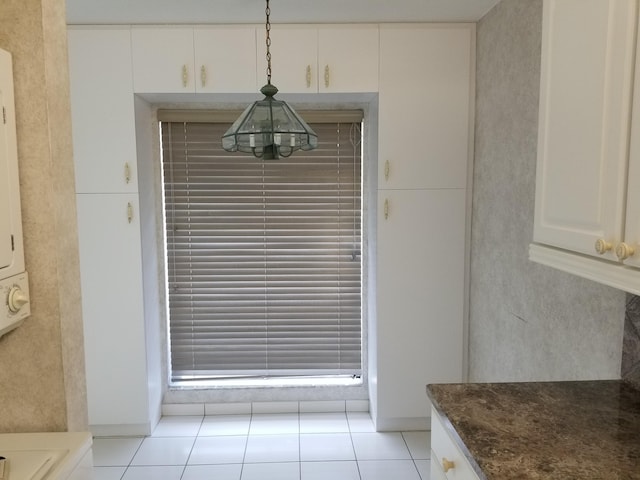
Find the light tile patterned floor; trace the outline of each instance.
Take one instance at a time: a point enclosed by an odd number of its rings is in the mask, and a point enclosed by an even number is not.
[[[151,436],[144,438],[95,438],[93,448],[96,480],[388,480],[429,480],[430,458],[429,432],[375,432],[368,413],[360,412],[337,413],[262,414],[244,415],[188,416],[164,416]]]

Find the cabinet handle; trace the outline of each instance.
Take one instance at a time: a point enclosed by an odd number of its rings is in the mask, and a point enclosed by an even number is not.
[[[125,162],[125,180],[127,184],[129,184],[131,179],[131,174],[130,167],[128,162]]]
[[[384,206],[384,216],[385,220],[388,219],[389,215],[389,200],[387,199],[385,199]]]
[[[603,239],[598,239],[595,243],[595,249],[598,254],[602,255],[611,250],[612,250],[613,246],[612,244]]]
[[[127,215],[128,223],[132,223],[133,217],[133,207],[131,203],[129,202],[127,205]]]
[[[187,87],[188,83],[188,72],[187,65],[183,65],[182,70],[182,78],[183,86],[186,87]]]
[[[454,462],[449,460],[445,457],[443,457],[442,462],[443,469],[445,473],[449,471],[447,470],[453,469],[455,468],[455,464]]]
[[[635,248],[627,244],[628,243],[621,242],[616,248],[616,254],[618,257],[620,261],[622,261],[635,255]]]
[[[389,159],[385,161],[384,170],[384,175],[385,181],[388,181],[389,179],[390,167]]]
[[[307,88],[310,88],[311,86],[311,66],[309,65],[307,65],[306,70],[306,84]]]
[[[203,64],[201,67],[200,75],[201,73],[201,83],[202,87],[205,87],[207,79],[207,75],[206,68]]]
[[[325,87],[328,88],[330,83],[330,72],[329,65],[326,65],[325,68],[324,73],[324,77]]]

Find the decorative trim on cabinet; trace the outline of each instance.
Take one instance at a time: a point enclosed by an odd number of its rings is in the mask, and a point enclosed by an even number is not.
[[[640,296],[640,270],[617,263],[605,261],[579,254],[541,245],[531,244],[529,248],[529,260],[600,283]]]

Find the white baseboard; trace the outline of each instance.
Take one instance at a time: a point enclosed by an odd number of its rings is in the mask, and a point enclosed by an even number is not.
[[[140,436],[147,436],[151,434],[152,430],[151,424],[148,423],[144,424],[119,424],[97,425],[90,425],[89,429],[94,437],[112,437],[129,436],[133,437]]]
[[[381,418],[374,420],[376,431],[381,432],[416,431],[423,431],[430,430],[430,417],[395,417],[393,418]]]

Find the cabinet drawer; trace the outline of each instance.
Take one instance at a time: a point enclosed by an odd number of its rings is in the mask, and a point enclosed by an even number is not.
[[[432,467],[432,471],[443,471],[446,479],[451,480],[478,480],[478,478],[468,461],[447,432],[438,413],[432,409],[431,424],[431,443],[432,453],[431,464],[438,464]],[[453,463],[453,467],[449,468],[445,473],[445,459]],[[435,478],[441,478],[436,475],[431,475]]]

